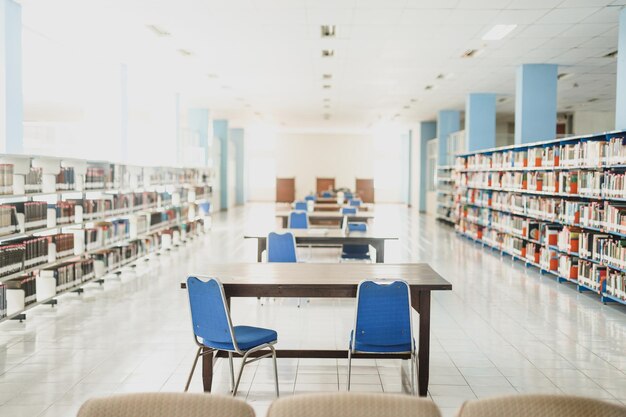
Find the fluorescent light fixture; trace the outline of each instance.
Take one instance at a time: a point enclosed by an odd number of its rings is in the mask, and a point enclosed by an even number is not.
[[[330,89],[331,87],[331,85],[327,84],[323,85],[323,88],[326,89]]]
[[[336,35],[336,26],[334,25],[322,25],[321,28],[321,36],[322,38],[331,37],[335,37]]]
[[[464,51],[460,58],[470,58],[476,56],[477,56],[479,51],[475,49],[471,49]]]
[[[502,24],[496,25],[483,35],[482,40],[492,41],[501,40],[514,30],[518,26],[515,24],[506,25]]]
[[[322,51],[322,57],[333,57],[335,53],[336,52],[332,49],[325,49],[323,50]]]
[[[332,74],[328,73],[324,73],[322,77],[327,80],[330,79],[332,79]]]
[[[164,37],[169,36],[172,34],[164,28],[157,25],[146,25],[147,29],[151,31],[156,35],[160,37]]]
[[[181,55],[186,56],[191,56],[193,53],[191,51],[184,49],[178,49],[178,51]]]

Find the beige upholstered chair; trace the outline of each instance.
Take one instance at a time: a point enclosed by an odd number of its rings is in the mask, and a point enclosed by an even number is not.
[[[473,400],[465,402],[458,413],[458,417],[580,417],[626,417],[626,407],[624,406],[588,398],[563,395],[513,395],[480,400]]]
[[[273,402],[269,409],[267,417],[395,417],[441,417],[439,410],[435,404],[430,400],[407,395],[381,394],[346,392],[340,393],[314,394],[305,394],[282,398]]]
[[[255,417],[254,410],[243,401],[229,397],[206,394],[174,393],[140,393],[138,394],[126,394],[107,397],[90,399],[83,404],[78,413],[78,417]]]

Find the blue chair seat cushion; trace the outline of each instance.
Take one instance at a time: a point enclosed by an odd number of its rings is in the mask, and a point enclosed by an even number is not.
[[[248,326],[234,326],[234,336],[240,350],[247,350],[263,344],[277,341],[277,332],[270,329]],[[204,345],[213,348],[221,350],[235,351],[233,344],[229,342],[218,342],[206,340],[202,340]]]
[[[370,259],[369,249],[369,245],[343,245],[342,253],[341,257],[345,259]]]
[[[412,351],[412,347],[410,342],[394,345],[374,345],[362,343],[357,340],[354,351],[360,352],[375,353],[403,353]],[[352,346],[353,330],[350,336],[350,347]]]

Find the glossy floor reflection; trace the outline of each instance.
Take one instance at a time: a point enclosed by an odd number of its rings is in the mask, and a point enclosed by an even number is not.
[[[377,206],[375,227],[395,232],[401,239],[387,244],[386,262],[427,262],[454,285],[454,291],[433,293],[430,395],[446,415],[452,416],[465,399],[520,392],[566,392],[626,403],[626,307],[603,305],[590,294],[580,294],[567,284],[563,284],[456,236],[451,228],[400,206]],[[81,295],[60,296],[58,307],[35,307],[24,323],[8,322],[0,324],[0,416],[74,416],[81,403],[90,397],[131,391],[182,391],[194,352],[186,295],[178,285],[188,274],[203,274],[204,266],[212,262],[255,262],[256,254],[255,242],[242,239],[245,230],[260,224],[274,225],[273,205],[251,205],[215,215],[211,233],[185,246],[139,266],[136,274],[125,274],[118,280],[107,280],[103,288],[93,284]],[[234,322],[275,328],[279,334],[279,347],[346,348],[355,306],[352,300],[311,300],[298,309],[295,300],[277,299],[262,304],[254,299],[235,299],[232,306]],[[347,365],[345,360],[284,360],[278,360],[281,394],[345,390]],[[353,390],[377,392],[403,392],[401,361],[360,360],[355,362]],[[239,396],[248,400],[262,416],[274,397],[270,361],[261,361],[246,367]],[[304,260],[336,262],[339,253],[332,249],[302,249]],[[227,365],[219,360],[215,391],[227,391]],[[192,383],[192,391],[201,391],[199,372]]]

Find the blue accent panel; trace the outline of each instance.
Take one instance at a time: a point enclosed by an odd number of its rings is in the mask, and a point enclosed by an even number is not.
[[[244,170],[245,164],[244,160],[245,154],[244,129],[238,128],[230,130],[230,137],[235,146],[236,156],[235,154],[236,170],[235,169],[236,176],[235,180],[236,190],[236,205],[243,205],[245,202],[245,194],[244,190],[245,184],[245,174]]]
[[[129,115],[128,92],[128,69],[126,64],[121,64],[120,71],[120,109],[121,113],[120,124],[120,152],[119,157],[122,162],[128,162],[128,119]]]
[[[23,152],[23,105],[22,82],[22,12],[21,5],[11,0],[0,0],[0,28],[5,29],[0,41],[4,43],[4,47],[0,49],[5,51],[5,78],[1,84],[5,89],[5,106],[6,112],[5,117],[6,153],[18,154]]]
[[[437,125],[438,151],[438,165],[449,165],[447,144],[449,135],[460,130],[460,111],[454,110],[443,110],[438,112]]]
[[[228,207],[228,178],[229,142],[228,137],[229,133],[228,122],[227,120],[214,120],[213,125],[214,135],[218,138],[220,145],[220,170],[219,174],[220,176],[219,182],[220,186],[220,208],[225,211]]]
[[[516,79],[515,128],[515,145],[553,139],[556,135],[557,105],[557,76],[558,66],[554,64],[525,64],[518,67]]]
[[[618,54],[617,63],[617,76],[616,99],[615,130],[626,130],[626,54],[622,53]],[[620,11],[619,20],[618,50],[626,51],[626,7]]]
[[[410,204],[410,194],[411,174],[410,165],[411,157],[410,132],[402,134],[400,138],[402,151],[405,155],[402,159],[401,164],[401,189],[403,202],[406,204]]]
[[[409,129],[408,136],[408,179],[407,200],[407,204],[410,205],[412,200],[413,184],[413,131]]]
[[[489,93],[472,93],[467,96],[466,105],[465,124],[466,146],[465,152],[469,152],[492,148],[496,146],[496,95]]]
[[[420,192],[419,201],[419,211],[424,212],[426,211],[426,202],[427,180],[427,142],[432,139],[436,138],[437,132],[437,123],[433,121],[428,122],[420,122],[420,168],[419,172],[420,184],[419,188]]]
[[[199,144],[204,150],[204,164],[207,165],[208,161],[209,126],[210,118],[209,109],[199,108],[193,108],[188,110],[188,125],[193,134],[197,135],[199,139]]]

